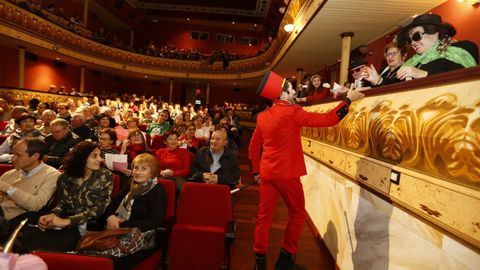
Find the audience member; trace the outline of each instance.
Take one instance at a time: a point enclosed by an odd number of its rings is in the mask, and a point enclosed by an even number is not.
[[[13,147],[13,152],[12,163],[14,168],[0,176],[0,198],[1,214],[5,219],[10,220],[29,211],[38,211],[46,205],[55,192],[57,179],[60,173],[54,168],[43,163],[42,158],[47,150],[46,144],[41,139],[35,138],[26,138],[17,142]]]
[[[329,88],[327,87],[323,87],[322,85],[321,76],[317,74],[315,74],[311,76],[310,81],[311,82],[309,85],[306,97],[298,98],[297,97],[296,102],[311,102],[322,99],[327,98],[332,96]]]
[[[186,131],[183,135],[178,138],[179,147],[182,148],[186,149],[195,154],[198,149],[199,149],[201,144],[199,140],[195,137],[195,132],[196,130],[195,125],[191,124],[192,125],[188,126]]]
[[[151,123],[146,132],[152,135],[158,135],[162,136],[166,131],[170,130],[169,114],[170,113],[166,110],[162,110],[164,111],[161,111],[156,121]]]
[[[130,164],[137,155],[144,153],[148,151],[148,146],[146,142],[145,138],[141,131],[138,129],[129,132],[128,138],[123,141],[121,147],[120,154],[126,154],[128,157],[128,163]]]
[[[72,115],[71,122],[72,131],[76,134],[82,139],[80,140],[88,140],[86,139],[96,140],[95,136],[93,134],[92,130],[88,127],[86,126],[85,122],[85,118],[83,114],[79,113],[76,113]]]
[[[56,119],[56,115],[54,111],[49,109],[45,109],[47,110],[44,110],[41,116],[41,118],[42,124],[38,125],[37,127],[38,131],[40,131],[44,137],[45,137],[51,134],[51,129],[50,125],[52,121]]]
[[[145,153],[137,156],[132,163],[132,178],[129,185],[126,185],[120,192],[111,202],[106,209],[102,219],[106,230],[128,227],[131,228],[138,228],[143,233],[151,236],[144,238],[155,241],[155,234],[157,229],[162,225],[167,205],[166,193],[163,187],[157,183],[158,163],[154,156]],[[115,258],[115,269],[131,269],[137,264],[145,258],[145,254],[134,253],[125,257]],[[150,249],[154,252],[153,248],[161,243],[148,242],[144,242],[141,250]]]
[[[209,146],[204,147],[198,150],[192,163],[191,170],[193,181],[202,182],[209,184],[219,184],[228,185],[231,189],[235,188],[240,178],[240,170],[238,160],[234,152],[225,147],[227,143],[227,133],[223,130],[215,130],[212,134]]]
[[[365,79],[371,82],[372,86],[380,86],[401,81],[396,76],[397,72],[401,66],[404,62],[406,56],[407,50],[406,46],[400,47],[395,44],[396,43],[391,42],[385,46],[384,52],[384,56],[387,63],[387,67],[379,74],[373,65],[372,65],[366,69],[368,74]]]
[[[35,250],[39,249],[53,251],[69,251],[74,250],[80,237],[86,232],[86,225],[87,221],[96,219],[101,216],[109,202],[113,186],[112,172],[100,167],[102,161],[100,149],[92,142],[86,141],[78,144],[73,149],[65,158],[64,167],[64,173],[58,178],[57,191],[59,198],[57,205],[49,214],[41,216],[38,220],[38,228],[32,228],[26,232],[26,236],[23,242],[27,250]]]
[[[24,113],[28,113],[28,109],[26,107],[22,106],[14,106],[14,107],[11,112],[11,118],[6,126],[0,133],[4,135],[9,135],[14,132],[18,129],[18,125],[17,121],[22,114]]]
[[[64,119],[54,119],[50,124],[51,130],[51,134],[44,139],[48,147],[47,155],[43,156],[43,161],[47,164],[53,167],[58,168],[62,165],[63,157],[67,154],[69,150],[82,140],[75,134],[70,131],[69,127],[69,123]]]
[[[30,137],[34,137],[43,140],[44,138],[40,132],[35,128],[35,117],[28,113],[23,113],[15,122],[19,125],[19,128],[9,135],[9,136],[0,146],[0,162],[10,162],[12,158],[11,149],[14,144],[18,141],[24,138]]]
[[[119,151],[114,147],[115,141],[116,143],[117,138],[115,130],[114,130],[110,128],[105,128],[100,131],[100,132],[98,136],[98,141],[99,141],[98,145],[101,151],[101,155],[104,160],[105,158],[105,154],[119,154]]]
[[[436,14],[424,14],[418,16],[408,25],[402,29],[397,38],[398,43],[402,46],[407,43],[415,50],[416,54],[405,62],[397,72],[397,78],[400,80],[415,78],[420,78],[437,74],[443,72],[464,68],[472,67],[478,64],[478,48],[476,44],[467,40],[455,42],[452,41],[452,37],[456,34],[455,28],[450,24],[443,22],[441,17]]]
[[[108,114],[104,113],[102,113],[98,115],[98,125],[93,128],[93,135],[97,138],[99,138],[100,134],[100,133],[103,129],[111,127],[110,126],[110,119],[111,119]]]

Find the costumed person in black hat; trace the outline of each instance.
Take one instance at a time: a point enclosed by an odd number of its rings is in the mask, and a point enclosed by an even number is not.
[[[371,83],[365,79],[368,75],[367,66],[367,61],[362,58],[364,57],[354,56],[349,62],[349,72],[350,72],[353,79],[354,79],[353,86],[354,89],[358,87],[370,87]]]
[[[348,90],[346,99],[339,104],[336,108],[327,113],[317,113],[304,111],[301,106],[295,104],[296,93],[291,83],[275,73],[268,71],[259,87],[257,93],[273,101],[273,106],[258,115],[256,127],[249,146],[249,158],[252,163],[252,170],[257,181],[261,178],[260,187],[260,199],[257,222],[255,228],[255,237],[253,249],[255,253],[256,264],[254,269],[259,270],[266,269],[266,255],[268,247],[269,230],[274,214],[277,200],[281,195],[289,210],[289,220],[284,237],[281,251],[275,266],[276,270],[306,269],[302,266],[295,264],[294,257],[298,250],[298,244],[306,214],[304,196],[300,176],[306,175],[306,171],[301,144],[300,134],[302,127],[321,127],[334,126],[347,114],[350,103],[363,97],[362,88]]]
[[[416,78],[420,78],[448,71],[464,68],[472,67],[478,64],[478,48],[476,44],[470,41],[463,41],[453,42],[452,38],[456,33],[455,28],[451,25],[442,21],[441,16],[434,14],[425,14],[415,17],[411,23],[401,30],[397,38],[397,43],[401,46],[407,43],[415,50],[416,54],[411,58],[405,62],[397,72],[397,78],[401,80]]]

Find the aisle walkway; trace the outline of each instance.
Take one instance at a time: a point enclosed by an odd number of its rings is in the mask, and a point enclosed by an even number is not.
[[[253,269],[254,259],[252,248],[255,223],[259,198],[259,186],[255,185],[234,195],[235,202],[234,207],[234,215],[237,225],[237,229],[232,260],[232,270],[246,270]],[[335,263],[322,240],[311,231],[308,224],[305,224],[302,232],[300,244],[300,250],[296,260],[305,266],[310,270],[335,270]],[[270,236],[270,246],[268,256],[269,269],[273,269],[274,264],[281,246],[281,241],[288,218],[288,212],[284,203],[280,198],[276,211],[274,221],[271,227]],[[248,149],[248,143],[250,139],[252,130],[245,130],[243,138],[245,146],[241,148],[238,155],[241,166],[243,185],[253,182],[252,176],[249,172]]]

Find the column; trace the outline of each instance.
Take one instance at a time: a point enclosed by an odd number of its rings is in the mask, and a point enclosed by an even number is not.
[[[18,53],[19,65],[19,71],[18,69],[19,75],[19,80],[18,87],[20,88],[24,88],[25,69],[25,51],[26,51],[25,47],[18,47],[19,51]]]
[[[80,68],[80,87],[79,91],[80,93],[84,93],[85,87],[85,68],[86,67],[82,66]]]
[[[84,4],[83,17],[83,22],[85,27],[87,27],[88,16],[88,12],[89,0],[84,0]]]
[[[169,103],[172,103],[173,97],[173,79],[170,79],[169,92]]]
[[[210,92],[210,81],[207,81],[206,84],[206,92],[205,105],[207,108],[209,104]]]
[[[354,33],[352,32],[345,32],[341,34],[342,42],[341,60],[339,84],[342,85],[348,80],[348,71],[349,61],[351,46],[351,39],[354,35]]]
[[[133,48],[134,38],[134,29],[131,29],[130,34],[130,47]]]
[[[303,75],[303,69],[301,68],[297,68],[296,70],[297,72],[296,77],[297,87],[296,92],[298,93],[299,90],[301,90],[300,87],[302,83]]]

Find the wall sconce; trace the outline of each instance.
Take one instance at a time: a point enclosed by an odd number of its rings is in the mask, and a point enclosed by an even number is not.
[[[463,3],[467,3],[472,5],[473,6],[479,5],[480,4],[480,0],[457,0],[458,2]]]
[[[294,24],[287,24],[284,26],[284,30],[288,33],[292,32],[293,31],[295,27]]]

